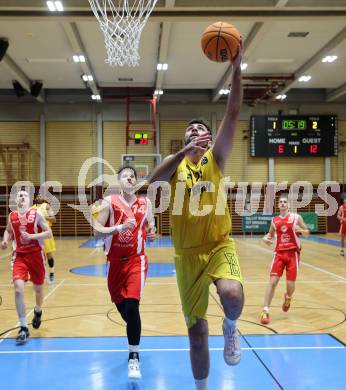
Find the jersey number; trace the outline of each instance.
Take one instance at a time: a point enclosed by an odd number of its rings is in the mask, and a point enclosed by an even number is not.
[[[145,205],[143,205],[138,208],[138,205],[134,205],[133,208],[133,212],[134,214],[141,213],[139,214],[144,214],[146,213],[146,209]]]

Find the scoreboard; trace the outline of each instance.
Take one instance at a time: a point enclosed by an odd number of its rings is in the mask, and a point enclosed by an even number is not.
[[[289,157],[300,157],[305,156],[309,157],[318,156],[322,156],[326,157],[337,156],[338,149],[337,120],[337,116],[317,115],[309,116],[252,116],[250,120],[250,155],[253,157],[278,157],[282,156]]]

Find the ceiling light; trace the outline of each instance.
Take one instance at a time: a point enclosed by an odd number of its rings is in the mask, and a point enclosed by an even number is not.
[[[279,94],[281,95],[277,95],[276,98],[277,100],[281,100],[281,101],[286,99],[287,95],[283,94]]]
[[[75,63],[84,62],[85,62],[85,58],[84,55],[73,55],[73,60]]]
[[[154,95],[163,95],[163,90],[155,90]]]
[[[224,89],[220,89],[219,92],[220,95],[226,95],[230,93],[230,90],[228,89],[222,88]]]
[[[301,75],[303,76],[299,77],[298,81],[301,82],[308,82],[311,78],[311,76],[309,75]]]
[[[322,60],[323,63],[327,62],[330,63],[334,62],[338,57],[339,56],[333,55],[329,55],[325,57]]]
[[[49,11],[53,12],[57,11],[60,12],[64,11],[64,9],[63,5],[61,1],[47,1],[46,3],[49,10]]]
[[[100,101],[101,100],[101,96],[99,95],[93,95],[91,96],[92,100],[96,100]]]
[[[61,12],[64,11],[63,5],[61,1],[55,1],[54,3],[57,10],[57,11]]]
[[[157,70],[160,71],[162,70],[165,71],[168,69],[168,64],[166,63],[158,63],[157,66]]]
[[[83,81],[87,82],[89,81],[93,81],[93,76],[91,75],[83,74],[82,77]]]
[[[248,65],[247,63],[241,63],[241,70],[243,71],[247,69]]]
[[[56,8],[53,1],[47,1],[46,3],[49,10],[49,11],[53,12],[56,11]]]

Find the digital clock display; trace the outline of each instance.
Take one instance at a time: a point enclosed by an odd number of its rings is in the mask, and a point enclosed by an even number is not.
[[[338,148],[337,125],[337,116],[315,115],[309,116],[252,116],[250,122],[250,156],[255,157],[300,156],[337,156]]]
[[[283,130],[306,130],[307,127],[305,126],[307,125],[306,120],[302,119],[283,119],[281,125]]]

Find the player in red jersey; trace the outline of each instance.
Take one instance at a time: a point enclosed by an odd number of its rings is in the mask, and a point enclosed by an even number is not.
[[[276,245],[270,273],[270,279],[265,293],[264,306],[261,316],[261,324],[269,324],[269,307],[273,298],[275,290],[285,268],[286,270],[286,292],[284,296],[284,302],[281,309],[285,312],[289,310],[292,296],[295,290],[295,283],[299,266],[301,246],[297,235],[309,236],[309,232],[301,216],[295,213],[289,212],[288,207],[288,200],[286,196],[282,195],[279,199],[279,207],[280,215],[273,217],[269,231],[263,238],[266,244],[272,245],[274,236],[276,237]]]
[[[346,196],[343,200],[343,203],[340,207],[338,211],[337,218],[339,219],[340,223],[340,228],[339,232],[340,236],[340,255],[343,256],[344,256],[344,245],[346,233]]]
[[[150,201],[145,197],[135,195],[137,180],[137,173],[133,167],[122,167],[118,174],[122,195],[112,195],[104,199],[99,209],[94,228],[96,237],[104,237],[104,245],[107,258],[108,273],[107,273],[109,293],[119,312],[127,325],[127,335],[129,347],[128,374],[129,378],[141,378],[141,373],[139,367],[139,347],[141,331],[141,320],[139,310],[139,305],[148,269],[148,261],[145,252],[145,240],[154,241],[156,237],[155,232],[155,224]]]
[[[22,190],[17,193],[16,198],[17,210],[10,213],[8,219],[8,223],[1,244],[1,249],[7,249],[9,240],[13,239],[13,261],[12,278],[15,290],[15,300],[18,317],[21,325],[16,341],[17,345],[23,345],[29,336],[28,324],[27,324],[24,295],[25,282],[31,279],[36,297],[36,305],[34,309],[34,316],[32,322],[33,327],[36,329],[40,327],[41,323],[43,296],[43,286],[45,277],[44,254],[42,250],[43,246],[43,240],[51,236],[51,231],[42,215],[38,213],[36,208],[29,207],[29,196],[28,192]]]

